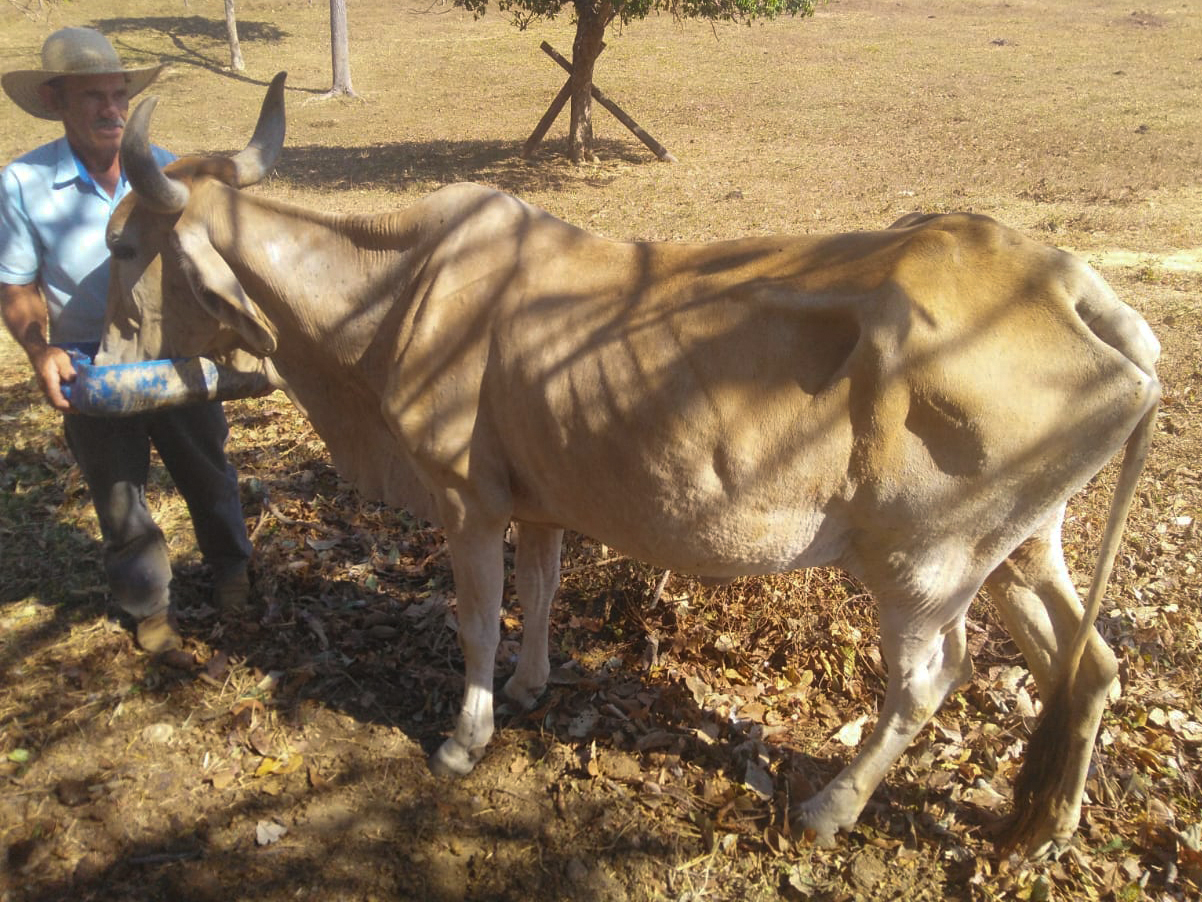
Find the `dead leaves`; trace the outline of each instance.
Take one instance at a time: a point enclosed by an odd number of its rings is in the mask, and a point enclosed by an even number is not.
[[[256,826],[255,833],[255,840],[258,846],[265,846],[273,844],[279,841],[282,837],[288,833],[288,829],[279,823],[272,821],[259,821]]]
[[[770,874],[785,899],[873,897],[872,884],[936,874],[968,899],[1134,898],[1170,885],[1192,892],[1201,871],[1195,782],[1202,721],[1188,673],[1168,670],[1184,639],[1198,634],[1188,605],[1168,600],[1172,556],[1189,553],[1192,537],[1171,517],[1128,568],[1142,567],[1139,603],[1114,608],[1102,627],[1123,656],[1125,692],[1108,713],[1080,839],[1059,861],[1035,865],[996,860],[987,827],[1008,809],[1011,788],[1039,702],[1031,680],[997,625],[980,618],[970,634],[978,673],[921,735],[873,799],[860,824],[833,849],[815,850],[812,836],[793,834],[787,812],[831,778],[863,742],[874,722],[885,678],[869,608],[845,579],[825,571],[705,588],[617,559],[605,567],[570,567],[572,559],[593,560],[595,550],[577,539],[569,543],[565,594],[553,612],[551,685],[533,713],[502,713],[500,740],[535,736],[548,761],[563,755],[546,810],[586,842],[581,799],[613,814],[612,843],[641,832],[680,852],[668,879],[684,895],[691,877],[708,868],[742,874]],[[354,498],[325,465],[313,464],[296,483],[277,473],[275,507],[256,536],[267,612],[261,624],[220,623],[227,632],[198,678],[206,714],[165,741],[178,751],[181,737],[204,749],[196,790],[224,808],[248,800],[271,804],[339,792],[342,774],[324,745],[305,731],[306,712],[321,711],[327,733],[355,742],[382,722],[400,723],[424,741],[450,727],[461,691],[453,589],[440,535]],[[238,824],[238,840],[277,850],[302,841],[299,819],[256,816]],[[523,627],[520,609],[508,593],[501,619],[500,680],[512,666]],[[500,787],[537,782],[548,763],[533,752],[513,758],[492,775]],[[84,797],[65,783],[59,804]],[[242,626],[262,630],[253,641],[240,643]]]
[[[285,775],[296,773],[304,764],[303,756],[296,754],[278,759],[270,756],[264,756],[254,773],[255,777],[259,778],[271,775]]]
[[[681,598],[679,582],[670,584],[658,607],[626,617],[620,598],[601,616],[575,613],[562,621],[584,641],[605,644],[607,637],[626,637],[624,670],[646,672],[645,686],[634,694],[652,696],[645,712],[630,723],[612,659],[575,677],[572,693],[542,709],[541,724],[586,747],[582,772],[591,780],[625,786],[656,817],[686,820],[697,832],[707,862],[722,854],[806,861],[811,837],[793,836],[784,813],[827,781],[870,731],[885,675],[871,630],[838,622],[825,610],[805,625],[795,611],[764,606],[776,579]],[[1184,693],[1127,686],[1104,722],[1099,765],[1090,776],[1081,836],[1057,860],[1040,863],[996,859],[990,839],[993,824],[1009,810],[1012,789],[1040,704],[1032,679],[996,626],[987,623],[972,627],[978,674],[923,732],[882,788],[852,835],[807,864],[786,866],[782,895],[807,899],[877,879],[878,861],[856,856],[863,843],[881,850],[886,875],[938,858],[971,898],[1057,899],[1133,899],[1159,886],[1196,887],[1200,858],[1194,781],[1202,732],[1202,712]],[[1131,608],[1118,622],[1142,649],[1177,639],[1167,631],[1178,612],[1166,606],[1147,605]],[[625,755],[653,772],[656,752],[674,761],[680,776],[662,785],[613,768],[608,756]],[[658,636],[657,655],[648,663],[639,634]],[[1156,673],[1156,660],[1143,656],[1126,674]],[[793,751],[833,758],[816,770]],[[675,801],[679,795],[693,803],[688,811]]]
[[[305,755],[292,744],[278,727],[274,713],[268,704],[273,692],[280,686],[284,674],[274,672],[261,676],[254,684],[253,694],[236,698],[226,714],[226,746],[228,754],[206,754],[204,763],[205,779],[217,791],[246,786],[248,781],[261,781],[257,787],[271,796],[279,792],[278,786],[265,778],[291,776],[306,767]]]
[[[835,734],[832,739],[849,748],[856,748],[861,742],[863,735],[863,729],[869,718],[866,713],[843,725]]]

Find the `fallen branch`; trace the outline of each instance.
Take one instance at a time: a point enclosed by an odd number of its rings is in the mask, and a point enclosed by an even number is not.
[[[284,514],[265,491],[260,498],[262,509],[258,522],[249,536],[252,544],[265,525],[269,515],[284,526],[299,528],[309,528],[327,535],[343,535],[340,531],[320,523],[294,519]]]

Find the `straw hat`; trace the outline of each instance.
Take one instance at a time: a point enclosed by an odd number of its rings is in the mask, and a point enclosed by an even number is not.
[[[128,95],[132,97],[151,85],[165,65],[131,68],[124,67],[112,46],[104,36],[93,29],[81,27],[65,27],[53,33],[47,38],[42,47],[42,70],[21,70],[5,73],[0,80],[6,93],[23,110],[38,118],[56,120],[61,118],[59,114],[45,106],[38,93],[39,87],[54,78],[67,75],[100,75],[123,74],[127,77]]]

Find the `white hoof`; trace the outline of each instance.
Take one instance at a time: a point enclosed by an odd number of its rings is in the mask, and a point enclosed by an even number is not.
[[[535,708],[546,687],[546,683],[533,687],[525,687],[518,684],[515,675],[506,682],[503,690],[505,697],[522,711],[529,711]]]
[[[1068,851],[1070,844],[1069,840],[1050,839],[1042,842],[1034,841],[1029,845],[1026,855],[1027,860],[1035,863],[1059,861],[1062,856]]]
[[[821,829],[808,823],[804,817],[794,817],[790,821],[791,831],[794,841],[808,842],[816,848],[829,849],[836,847],[836,831],[828,829]]]
[[[451,738],[444,742],[429,760],[430,769],[436,775],[446,777],[463,777],[470,773],[483,754],[483,749],[479,750],[474,754],[458,743],[455,739]]]
[[[815,846],[821,848],[834,848],[837,843],[837,836],[840,831],[850,831],[855,825],[854,819],[848,824],[841,823],[838,817],[833,816],[828,803],[823,805],[823,793],[797,806],[790,811],[790,825],[794,839],[807,839]]]

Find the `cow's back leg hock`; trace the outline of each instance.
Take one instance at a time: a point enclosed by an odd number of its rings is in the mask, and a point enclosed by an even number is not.
[[[989,594],[1032,672],[1045,706],[1054,697],[1063,674],[1064,659],[1082,619],[1083,607],[1065,565],[1060,537],[1063,507],[991,574],[986,583]],[[1115,656],[1096,631],[1091,632],[1067,705],[1066,715],[1044,729],[1058,726],[1062,741],[1055,743],[1060,752],[1055,761],[1035,760],[1028,754],[1023,767],[1041,766],[1036,797],[1016,798],[1012,834],[1003,841],[1024,844],[1032,853],[1049,843],[1062,847],[1076,831],[1091,755],[1110,687],[1118,673]]]
[[[886,694],[876,726],[854,760],[816,795],[791,811],[794,834],[813,829],[818,845],[832,845],[838,830],[851,830],[877,785],[950,693],[968,681],[972,668],[967,649],[964,617],[976,587],[973,591],[962,592],[937,607],[925,606],[920,610],[910,601],[890,603],[887,597],[880,600],[881,647],[889,672]]]
[[[516,529],[517,544],[515,574],[517,596],[523,610],[523,636],[515,671],[504,687],[505,695],[524,709],[532,709],[545,688],[549,676],[548,631],[550,607],[559,585],[563,529],[519,522]]]
[[[446,535],[451,557],[457,600],[459,639],[465,661],[465,694],[455,730],[431,758],[430,765],[435,772],[445,775],[464,775],[470,772],[481,757],[494,730],[493,713],[493,686],[496,654],[499,638],[499,618],[504,581],[503,540],[504,522],[485,526],[474,524],[459,529],[447,528]]]

